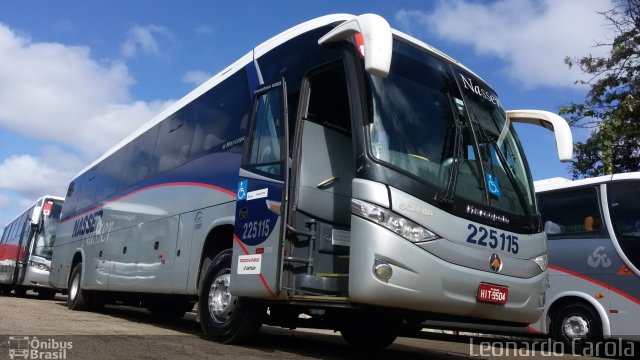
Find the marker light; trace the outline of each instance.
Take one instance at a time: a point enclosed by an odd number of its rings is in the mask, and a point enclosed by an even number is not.
[[[386,263],[378,263],[374,268],[374,272],[377,277],[384,280],[387,280],[392,277],[393,271],[390,265]]]
[[[364,58],[365,54],[365,48],[364,44],[363,35],[360,33],[356,33],[354,36],[356,43],[356,45],[359,51],[361,58]]]
[[[388,229],[414,243],[430,241],[439,238],[439,236],[412,221],[381,207],[360,200],[352,199],[351,205],[352,213],[365,219],[371,221]]]
[[[544,271],[547,269],[548,263],[548,257],[546,253],[544,254],[539,256],[532,259],[535,263],[536,262],[543,272]]]

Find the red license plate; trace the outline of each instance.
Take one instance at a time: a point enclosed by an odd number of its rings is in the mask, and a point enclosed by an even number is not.
[[[506,304],[508,300],[508,288],[503,286],[492,285],[492,284],[481,283],[479,286],[477,296],[477,300],[482,302],[486,302],[500,304]]]

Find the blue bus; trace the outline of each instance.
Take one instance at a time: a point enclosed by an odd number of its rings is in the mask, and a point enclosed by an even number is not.
[[[298,326],[336,329],[353,346],[387,346],[395,340],[403,324],[437,316],[487,322],[529,324],[541,316],[546,288],[546,238],[540,223],[529,167],[512,122],[526,122],[555,130],[560,160],[570,160],[572,152],[571,134],[565,121],[556,114],[536,110],[505,111],[496,93],[477,75],[452,58],[418,40],[393,29],[380,16],[335,14],[314,19],[291,28],[258,46],[126,138],[78,174],[69,185],[54,250],[51,285],[69,292],[68,307],[76,310],[96,308],[113,301],[146,307],[157,317],[180,317],[198,301],[198,318],[206,335],[226,343],[238,343],[254,335],[263,324],[294,328]]]

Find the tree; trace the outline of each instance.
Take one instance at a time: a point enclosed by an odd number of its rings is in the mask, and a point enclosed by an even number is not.
[[[575,83],[588,85],[590,89],[583,103],[574,103],[561,107],[560,114],[567,116],[571,127],[593,129],[590,138],[583,143],[576,143],[571,168],[574,179],[578,178],[625,172],[640,171],[640,0],[617,0],[615,8],[602,13],[615,35],[612,43],[596,43],[598,47],[605,46],[612,47],[608,57],[595,57],[591,55],[579,58],[565,58],[565,62],[569,67],[578,66],[583,73],[588,75],[588,80],[580,80]]]

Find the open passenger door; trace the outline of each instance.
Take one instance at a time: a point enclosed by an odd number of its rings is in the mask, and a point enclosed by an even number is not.
[[[261,298],[278,296],[281,285],[283,246],[285,232],[287,188],[289,174],[288,165],[288,129],[285,79],[262,87],[254,91],[254,99],[253,110],[240,168],[236,209],[230,292],[236,296],[244,296]]]

